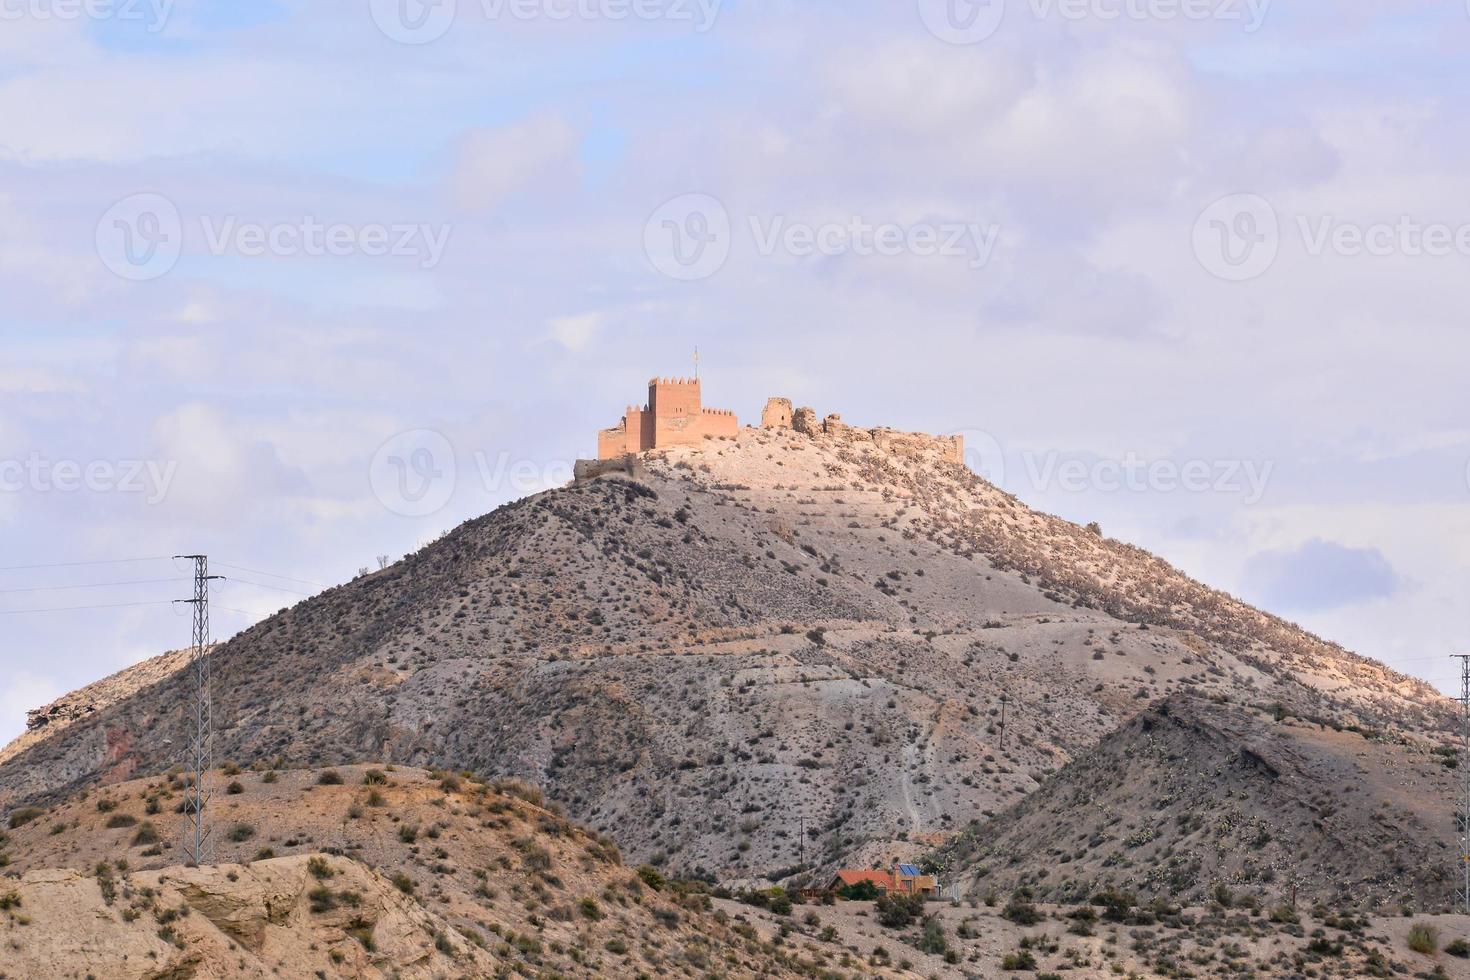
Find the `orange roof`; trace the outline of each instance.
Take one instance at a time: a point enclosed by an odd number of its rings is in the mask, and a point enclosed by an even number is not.
[[[891,874],[884,870],[852,870],[844,869],[836,872],[836,877],[842,881],[844,885],[855,885],[863,881],[870,881],[876,886],[887,889],[893,889],[893,880]]]

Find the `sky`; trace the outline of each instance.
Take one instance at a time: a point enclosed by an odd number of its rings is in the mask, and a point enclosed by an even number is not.
[[[802,0],[0,0],[0,740],[22,731],[26,709],[190,639],[188,564],[170,556],[207,552],[217,574],[210,620],[217,639],[522,495],[560,484],[653,375],[690,375],[697,346],[707,402],[754,421],[772,394],[863,424],[966,435],[969,464],[1030,504],[1157,552],[1192,575],[1448,690],[1458,685],[1450,654],[1470,651],[1470,335],[1470,175],[1466,175],[1470,12],[1461,0]]]

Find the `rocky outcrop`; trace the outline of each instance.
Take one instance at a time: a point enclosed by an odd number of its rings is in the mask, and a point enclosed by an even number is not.
[[[796,410],[793,416],[792,427],[796,432],[811,436],[815,436],[823,434],[822,426],[814,409],[810,407],[801,407]]]
[[[59,980],[85,974],[119,980],[221,976],[264,978],[279,974],[278,963],[293,963],[293,975],[304,976],[331,967],[333,974],[372,978],[433,978],[447,975],[493,977],[498,958],[451,931],[447,923],[370,869],[354,860],[326,855],[303,855],[254,863],[99,875],[66,870],[35,871],[24,875],[10,894],[13,910],[0,913],[0,932],[6,933],[3,967],[7,974],[34,980]],[[446,937],[437,949],[436,936]]]

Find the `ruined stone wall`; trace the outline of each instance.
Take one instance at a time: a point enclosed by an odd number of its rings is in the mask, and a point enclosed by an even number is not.
[[[936,452],[947,461],[963,464],[963,436],[936,436],[923,433],[907,433],[885,428],[862,428],[846,425],[839,414],[833,413],[820,420],[814,408],[802,406],[791,413],[791,428],[806,435],[857,442],[869,442],[886,451],[904,455],[911,455],[931,451]],[[791,404],[787,399],[770,399],[764,416],[778,417],[779,403]]]
[[[776,397],[768,399],[762,414],[761,423],[762,428],[791,428],[793,423],[793,409],[791,400],[787,398]]]

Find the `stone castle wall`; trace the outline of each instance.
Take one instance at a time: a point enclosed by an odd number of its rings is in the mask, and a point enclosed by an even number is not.
[[[641,408],[630,406],[619,424],[598,433],[598,459],[609,459],[626,454],[679,445],[695,445],[710,437],[735,436],[740,426],[733,411],[703,408],[699,379],[654,378],[649,383],[647,404]]]
[[[598,460],[612,460],[653,449],[701,443],[706,438],[737,436],[739,429],[738,419],[732,411],[703,407],[699,379],[653,378],[649,383],[647,404],[628,407],[619,425],[598,432]],[[810,436],[870,443],[885,451],[907,455],[933,451],[950,462],[963,463],[964,446],[962,436],[941,436],[901,432],[885,428],[863,428],[847,425],[835,412],[820,419],[812,407],[793,408],[790,398],[769,398],[762,413],[761,428],[788,429]]]

